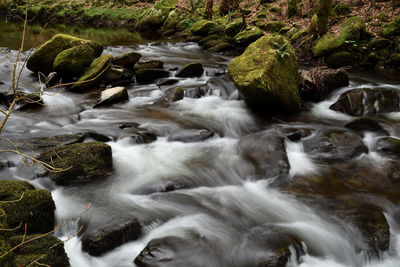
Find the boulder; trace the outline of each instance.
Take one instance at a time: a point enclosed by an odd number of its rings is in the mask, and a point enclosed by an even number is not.
[[[116,57],[112,60],[112,64],[116,65],[121,66],[128,69],[132,69],[136,63],[140,60],[141,56],[139,53],[133,52],[128,52]]]
[[[384,138],[379,138],[377,142],[376,141],[375,149],[382,153],[390,155],[393,155],[400,156],[400,139],[391,137],[382,137]]]
[[[119,225],[109,226],[103,229],[96,230],[95,232],[91,232],[83,234],[81,239],[82,243],[82,250],[88,253],[93,256],[98,256],[113,249],[122,245],[130,241],[136,240],[140,236],[141,232],[141,225],[134,219]]]
[[[106,144],[98,142],[91,142],[87,143],[84,143],[68,145],[44,151],[39,158],[40,160],[57,168],[66,169],[61,172],[50,172],[48,175],[53,181],[60,185],[66,185],[86,182],[92,179],[109,175],[112,171],[113,164],[111,147]]]
[[[340,96],[336,102],[330,106],[330,109],[348,114],[354,116],[372,115],[378,113],[382,113],[398,111],[400,110],[399,103],[400,101],[399,96],[395,89],[389,88],[376,88],[372,89],[368,88],[364,88],[360,89],[355,89],[348,91]]]
[[[202,36],[206,36],[213,32],[217,27],[217,24],[214,22],[207,20],[202,20],[195,22],[190,29],[193,34],[196,35]]]
[[[134,75],[133,71],[131,71],[121,66],[115,65],[112,64],[106,72],[105,71],[104,80],[108,83],[114,84],[131,83]]]
[[[356,131],[363,131],[382,132],[386,132],[376,119],[371,118],[367,117],[359,117],[345,124],[345,127]]]
[[[176,79],[170,78],[172,79],[167,79],[161,80],[158,84],[157,82],[157,86],[161,87],[162,86],[174,85],[175,84],[179,82],[179,81],[180,80]]]
[[[165,30],[175,30],[175,29],[178,24],[180,20],[178,12],[176,10],[172,10],[168,15],[168,16],[164,23],[163,28]]]
[[[209,41],[213,40],[217,40],[221,38],[222,37],[218,34],[212,34],[214,35],[210,35],[203,38],[197,42],[200,46],[202,46]]]
[[[258,39],[263,36],[263,34],[261,30],[259,28],[255,27],[248,27],[246,28],[234,36],[233,39],[235,43],[241,46],[246,46],[250,44]]]
[[[125,87],[115,87],[113,88],[107,89],[101,92],[101,96],[99,102],[94,107],[94,108],[113,104],[120,102],[129,100],[129,98],[127,90]]]
[[[342,70],[336,70],[324,68],[317,68],[319,67],[308,70],[300,70],[299,74],[300,78],[301,96],[303,99],[318,102],[325,98],[334,90],[340,87],[349,86],[349,79],[346,73]]]
[[[186,65],[179,70],[177,72],[175,75],[177,77],[185,78],[192,77],[199,77],[203,75],[204,71],[202,64],[198,63],[191,63]]]
[[[224,52],[228,50],[233,50],[235,48],[231,43],[224,41],[223,41],[207,49],[207,51],[212,52]]]
[[[212,132],[208,130],[184,130],[172,134],[168,137],[168,141],[176,142],[191,143],[197,142],[201,142],[213,137],[215,134]]]
[[[274,33],[279,33],[282,28],[286,26],[285,25],[283,22],[279,21],[269,21],[271,22],[267,22],[264,26],[264,28],[267,32]]]
[[[100,83],[101,80],[104,76],[107,70],[110,66],[111,65],[112,57],[111,55],[103,55],[92,61],[94,62],[92,62],[87,70],[77,81],[70,89],[74,91],[77,91],[93,87]]]
[[[68,134],[62,135],[43,137],[39,137],[26,139],[16,139],[12,141],[22,150],[38,150],[46,148],[55,147],[71,144],[77,143],[81,143],[85,140],[85,136],[81,134]],[[11,144],[8,145],[4,143],[1,143],[2,146],[12,148]]]
[[[15,228],[26,223],[27,225],[27,234],[46,233],[53,230],[55,219],[54,215],[55,205],[50,192],[46,190],[37,190],[29,183],[25,181],[16,181],[0,180],[0,209],[5,211],[6,215],[6,222],[9,228]],[[24,232],[24,226],[17,228],[16,232],[23,234]]]
[[[160,69],[141,69],[137,71],[136,72],[136,80],[138,83],[147,84],[151,83],[156,80],[162,78],[169,77],[170,73],[168,71]]]
[[[95,51],[88,45],[80,45],[65,50],[58,54],[54,61],[53,65],[53,69],[62,76],[73,77],[79,76],[83,74],[86,69],[91,63],[95,57]]]
[[[58,54],[65,50],[76,46],[83,45],[87,45],[92,48],[95,52],[96,57],[100,55],[103,50],[103,46],[96,42],[79,38],[73,36],[62,34],[55,34],[50,40],[46,42],[29,57],[27,61],[27,68],[34,72],[41,72],[46,75],[51,72],[52,72],[53,68],[54,61]]]
[[[353,54],[349,52],[345,51],[338,51],[340,52],[336,52],[329,55],[325,60],[326,65],[332,68],[338,68],[346,66],[350,66],[354,63],[354,59],[355,59]]]
[[[152,143],[156,141],[158,137],[155,134],[145,130],[139,130],[138,128],[138,130],[131,133],[130,136],[130,143],[135,144],[145,144]]]
[[[229,75],[235,84],[248,106],[255,109],[274,113],[279,112],[285,112],[292,113],[299,112],[301,108],[299,93],[298,72],[297,59],[293,48],[287,39],[282,36],[267,35],[261,38],[249,46],[242,55],[232,60],[228,67],[228,71]]]
[[[160,61],[155,60],[151,60],[149,61],[145,61],[136,63],[133,70],[138,71],[142,69],[163,69],[163,67],[164,63]]]
[[[184,91],[183,87],[179,87],[174,87],[169,89],[165,92],[164,99],[168,102],[175,102],[183,99],[184,97]]]
[[[397,15],[392,21],[387,24],[382,33],[383,36],[388,37],[396,36],[396,35],[400,34],[400,15]]]
[[[231,22],[232,23],[227,24],[224,31],[227,36],[231,36],[232,37],[239,33],[242,30],[243,26],[243,21],[240,19],[238,19]]]

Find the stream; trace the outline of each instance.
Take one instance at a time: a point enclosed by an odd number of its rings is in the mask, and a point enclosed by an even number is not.
[[[150,242],[155,246],[154,255],[164,259],[159,262],[146,262],[152,266],[274,266],[274,252],[287,245],[291,255],[286,266],[316,267],[321,266],[391,267],[400,266],[400,212],[399,205],[400,179],[398,158],[378,152],[375,145],[381,134],[376,132],[355,132],[343,126],[355,117],[329,109],[342,93],[358,88],[394,88],[400,94],[400,83],[369,73],[350,73],[350,85],[336,90],[326,99],[318,103],[306,103],[305,111],[295,116],[274,116],[270,118],[252,112],[240,98],[237,90],[227,75],[227,67],[232,57],[205,52],[197,44],[170,40],[155,40],[142,38],[136,33],[124,32],[107,41],[104,53],[115,56],[131,51],[141,53],[141,60],[160,60],[164,62],[164,69],[175,73],[178,68],[192,62],[201,62],[206,73],[200,78],[179,78],[178,84],[165,86],[132,84],[128,85],[129,101],[95,109],[100,90],[94,90],[83,93],[74,93],[60,88],[44,93],[44,107],[26,111],[15,111],[10,118],[3,135],[22,145],[21,150],[30,154],[29,139],[75,134],[93,131],[109,137],[113,140],[106,143],[112,147],[114,173],[110,176],[83,184],[68,186],[56,186],[48,177],[37,178],[39,169],[23,166],[14,154],[1,154],[0,158],[11,161],[11,167],[0,169],[0,179],[26,179],[37,187],[50,190],[56,205],[56,224],[69,223],[55,234],[62,239],[71,238],[64,244],[72,267],[133,267],[135,259]],[[82,251],[80,236],[73,236],[83,223],[86,231],[126,222],[134,217],[144,227],[139,240],[129,242],[96,258]],[[400,112],[378,114],[378,119],[390,137],[400,137]],[[0,92],[8,90],[11,86],[12,62],[5,54],[0,54]],[[132,129],[120,125],[135,125],[157,135],[157,140],[149,144],[134,144],[131,140]],[[324,134],[333,132],[351,135],[339,149],[321,149]],[[15,58],[18,38],[11,34],[21,28],[15,27],[3,36],[0,44],[11,58]],[[376,217],[386,219],[390,229],[388,246],[383,253],[378,249],[383,233],[375,227]],[[168,88],[183,86],[188,94],[181,100],[169,103],[161,101]],[[39,86],[36,76],[26,69],[21,74],[21,89],[28,92]],[[41,41],[40,32],[31,30],[28,48]],[[214,134],[209,138],[195,142],[187,140],[203,131]],[[354,154],[353,139],[357,139],[367,150]],[[77,216],[85,210],[89,202],[92,206],[79,220],[70,222],[70,218]],[[202,93],[201,97],[194,97],[189,91],[198,88]],[[80,36],[89,38],[97,34],[81,31]],[[295,140],[287,136],[299,132],[301,136]],[[30,51],[24,51],[21,61],[25,60]],[[94,39],[101,41],[105,37],[101,35]],[[62,28],[51,29],[59,33]]]

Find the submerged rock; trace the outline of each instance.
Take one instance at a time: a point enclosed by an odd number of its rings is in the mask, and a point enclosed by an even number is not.
[[[121,66],[128,69],[132,69],[139,60],[140,60],[141,56],[139,53],[133,52],[128,52],[114,58],[112,62],[112,64],[116,65]]]
[[[163,69],[164,63],[160,61],[155,60],[151,60],[149,61],[145,61],[136,63],[133,70],[138,71],[142,69]]]
[[[54,61],[59,53],[65,50],[76,46],[83,45],[87,45],[92,48],[95,52],[95,56],[99,56],[103,50],[103,46],[96,42],[79,38],[72,36],[64,34],[56,34],[49,40],[45,43],[38,49],[28,58],[27,65],[28,69],[34,72],[42,72],[43,74],[47,74],[53,71],[53,67]]]
[[[115,87],[113,88],[107,89],[101,92],[101,96],[99,102],[93,107],[99,107],[114,104],[120,102],[129,100],[129,98],[127,90],[125,87]]]
[[[190,143],[197,142],[201,142],[213,137],[215,134],[212,132],[208,130],[188,130],[186,131],[180,131],[172,134],[168,137],[168,141],[179,142]]]
[[[297,60],[294,50],[287,39],[282,36],[277,36],[269,35],[261,38],[249,46],[242,55],[232,60],[228,67],[229,75],[239,90],[243,98],[249,107],[256,109],[273,113],[284,112],[299,112],[301,108],[299,93],[298,73]]]
[[[91,142],[87,143],[84,143],[68,145],[57,148],[47,150],[42,153],[39,158],[40,160],[57,168],[66,169],[62,172],[48,173],[49,177],[55,182],[60,185],[66,185],[86,182],[95,178],[107,176],[112,172],[113,165],[111,147],[106,144],[98,142]]]
[[[191,63],[186,65],[179,70],[178,71],[175,76],[178,77],[186,78],[191,77],[201,77],[204,72],[203,66],[199,63]]]
[[[360,131],[364,131],[381,132],[385,132],[385,131],[378,121],[372,118],[366,117],[361,117],[353,120],[345,124],[345,127],[353,130]]]
[[[136,80],[138,83],[147,84],[151,83],[158,79],[162,78],[169,77],[170,73],[168,71],[160,69],[141,69],[136,71]]]
[[[83,74],[86,69],[91,63],[95,58],[95,51],[90,46],[86,45],[80,45],[65,50],[58,54],[54,61],[53,65],[53,69],[62,76],[73,77],[79,76]]]
[[[379,138],[375,146],[375,149],[382,153],[390,155],[395,155],[400,156],[400,139],[391,137],[382,137],[384,138]]]
[[[400,110],[399,104],[400,100],[399,96],[395,89],[389,88],[376,88],[372,89],[368,88],[363,88],[361,89],[355,89],[348,91],[340,96],[337,102],[336,102],[330,106],[330,109],[348,114],[354,116],[372,115],[378,113],[383,113],[396,111]]]

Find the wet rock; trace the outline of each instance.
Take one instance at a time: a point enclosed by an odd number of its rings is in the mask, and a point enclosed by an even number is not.
[[[66,145],[78,143],[82,143],[86,137],[81,134],[72,134],[70,135],[64,135],[45,137],[41,137],[26,139],[17,139],[13,140],[19,149],[24,150],[41,149],[45,148],[61,146]],[[12,147],[1,141],[1,145],[5,147]]]
[[[112,62],[112,64],[116,65],[121,66],[128,69],[132,69],[139,60],[140,60],[141,56],[139,53],[133,52],[128,52],[114,58]]]
[[[192,35],[194,36],[189,36],[186,40],[185,38],[185,42],[196,42],[196,43],[203,39],[205,37],[203,36],[198,36]]]
[[[66,169],[62,172],[50,173],[48,175],[53,181],[60,185],[66,185],[86,182],[93,179],[107,176],[112,173],[113,165],[111,147],[106,144],[98,142],[85,143],[68,145],[44,151],[40,156],[39,159],[46,163],[59,168]]]
[[[112,137],[111,139],[110,137],[93,131],[90,131],[85,133],[85,137],[92,139],[96,141],[103,142],[108,142],[112,141]]]
[[[120,129],[131,128],[138,128],[139,126],[139,124],[134,122],[126,122],[128,123],[124,123],[119,126]]]
[[[400,110],[399,104],[400,100],[396,90],[389,88],[376,88],[372,89],[368,88],[364,88],[362,89],[354,89],[347,92],[341,95],[337,102],[336,102],[330,106],[330,109],[348,114],[353,116],[372,115],[378,113],[392,112]]]
[[[275,132],[273,131],[264,131],[244,136],[240,139],[238,148],[241,156],[243,159],[245,164],[244,166],[245,172],[260,178],[271,178],[276,176],[289,174],[290,165],[286,153],[284,142],[284,138]]]
[[[158,137],[153,133],[149,132],[145,130],[137,130],[139,131],[135,131],[131,134],[130,135],[130,143],[135,144],[146,144],[151,143],[156,141]]]
[[[400,139],[391,137],[382,137],[384,138],[379,138],[375,146],[375,149],[382,153],[390,155],[395,155],[399,156],[400,154]]]
[[[323,160],[343,160],[352,158],[358,156],[363,153],[368,153],[368,149],[363,143],[359,135],[352,132],[346,132],[339,130],[334,131],[322,131],[318,132],[315,136],[304,141],[304,151],[312,157],[316,159]]]
[[[292,113],[299,112],[301,108],[299,92],[297,59],[293,48],[287,39],[282,36],[267,35],[261,38],[249,46],[242,55],[232,60],[228,67],[228,73],[231,78],[240,92],[247,105],[252,108],[266,112],[272,113],[285,112]],[[279,47],[285,47],[285,55],[283,56],[277,52],[277,43]]]
[[[211,21],[205,20],[202,20],[195,22],[190,29],[193,34],[196,35],[202,36],[206,36],[213,32],[217,27],[216,23]]]
[[[289,129],[284,129],[283,131],[286,135],[289,140],[293,142],[296,142],[303,138],[307,137],[311,135],[312,131],[311,129],[301,128],[287,128]]]
[[[335,70],[323,68],[314,68],[310,70],[300,70],[299,74],[300,77],[301,95],[303,99],[314,101],[320,101],[325,98],[334,90],[340,87],[347,86],[349,85],[349,79],[346,73],[342,70]]]
[[[38,94],[37,93],[33,93],[27,94],[28,93],[19,92],[18,94],[18,98],[20,98],[17,102],[17,109],[21,111],[24,111],[32,109],[39,108],[43,107],[43,101],[42,97]],[[10,95],[7,97],[14,97],[14,95]],[[10,103],[12,102],[12,98],[10,98]]]
[[[133,72],[121,66],[115,65],[111,65],[109,69],[105,72],[104,79],[107,82],[112,84],[116,84],[116,83],[120,84],[125,82],[126,83],[131,83],[134,75]]]
[[[209,88],[207,87],[201,86],[197,86],[199,87],[190,88],[186,88],[184,94],[185,97],[197,99],[198,98],[202,98],[200,97],[205,96]]]
[[[28,242],[21,246],[20,246],[14,251],[18,256],[15,261],[16,266],[27,266],[40,257],[41,257],[39,261],[42,265],[50,266],[65,267],[70,267],[69,258],[65,252],[63,242],[57,238],[51,235],[47,235],[39,238],[40,234],[34,235],[28,235],[24,237],[23,235],[16,236],[10,237],[10,243],[13,247],[19,245],[23,239],[25,240],[29,240],[33,239],[33,241]],[[36,240],[33,238],[37,238]]]
[[[143,69],[163,69],[164,63],[160,61],[155,60],[151,60],[149,61],[145,61],[136,63],[134,67],[134,70],[137,71]]]
[[[376,119],[371,118],[367,117],[359,117],[345,124],[345,127],[353,130],[360,131],[364,131],[381,132],[385,132],[385,131]]]
[[[166,80],[162,80],[156,85],[160,87],[162,86],[166,86],[175,84],[179,82],[179,80],[177,79],[164,79]]]
[[[201,142],[213,137],[215,134],[212,132],[208,130],[184,130],[172,134],[168,137],[168,141],[177,142],[191,143],[196,142]]]
[[[81,239],[82,243],[82,250],[88,253],[93,256],[98,256],[104,253],[122,245],[130,241],[136,240],[140,236],[141,232],[141,225],[134,219],[132,220],[120,225],[108,226],[107,228],[101,229],[91,233],[84,233]]]
[[[14,181],[0,180],[0,209],[4,210],[6,214],[6,222],[9,228],[15,228],[19,226],[22,221],[22,225],[27,224],[27,234],[41,233],[45,233],[53,230],[55,219],[54,215],[55,205],[50,192],[46,190],[37,190],[29,183],[25,181]],[[20,234],[24,234],[24,227],[20,227],[13,233],[17,232]],[[13,202],[6,202],[8,201],[15,201]]]
[[[77,91],[93,87],[99,84],[101,80],[104,76],[107,70],[110,66],[111,65],[112,57],[111,55],[103,55],[92,61],[94,62],[92,62],[87,70],[77,81],[70,89],[74,91]]]
[[[129,100],[129,98],[127,90],[125,87],[115,87],[113,88],[107,89],[101,92],[101,96],[99,102],[93,107],[95,108],[103,106],[105,106]]]
[[[176,88],[171,88],[166,91],[164,97],[164,99],[168,102],[175,102],[183,99],[184,97],[184,89],[181,87],[174,87]]]
[[[235,48],[231,43],[223,41],[224,42],[219,42],[218,44],[214,45],[211,47],[207,49],[207,51],[212,52],[224,52],[228,50],[233,50]]]
[[[10,166],[10,162],[7,160],[0,160],[0,171],[2,169]]]
[[[200,46],[202,46],[209,41],[213,40],[217,40],[220,39],[221,36],[217,34],[213,34],[215,35],[210,35],[203,38],[197,42]]]
[[[190,77],[201,77],[204,72],[203,66],[199,63],[190,63],[181,68],[175,75],[177,77],[187,78]]]
[[[95,50],[88,45],[80,45],[65,50],[58,54],[54,61],[53,65],[53,69],[62,76],[73,77],[79,76],[83,74],[86,69],[92,62],[95,58]]]
[[[237,45],[244,46],[246,46],[250,44],[263,36],[263,34],[261,30],[259,28],[255,27],[247,27],[247,28],[237,34],[233,37],[234,41]]]
[[[136,80],[138,83],[147,84],[151,83],[156,80],[162,78],[169,77],[170,73],[168,71],[160,69],[141,69],[137,71],[136,72]]]
[[[95,52],[95,56],[99,56],[103,50],[103,46],[96,42],[79,38],[73,36],[62,34],[55,34],[50,40],[45,43],[38,49],[28,58],[27,65],[28,69],[34,72],[41,72],[46,75],[53,71],[53,65],[54,61],[58,54],[65,50],[76,46],[83,45],[87,45],[92,48]]]

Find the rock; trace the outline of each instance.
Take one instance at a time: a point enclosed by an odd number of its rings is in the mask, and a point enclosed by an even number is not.
[[[273,131],[263,131],[251,134],[245,136],[240,139],[238,147],[241,156],[244,160],[244,168],[246,173],[250,173],[261,179],[270,178],[281,175],[288,175],[290,167],[286,153],[284,142],[284,138],[275,132]]]
[[[201,142],[213,137],[215,134],[212,132],[208,130],[183,130],[185,131],[180,131],[172,134],[168,137],[168,141],[175,142],[192,143],[197,142]]]
[[[184,91],[183,87],[175,87],[169,89],[165,92],[164,99],[168,102],[175,102],[183,99],[184,97]]]
[[[243,26],[243,21],[240,19],[238,19],[231,22],[232,23],[227,24],[224,31],[227,36],[231,36],[232,37],[239,33],[242,30]]]
[[[170,73],[168,71],[160,69],[141,69],[137,71],[136,72],[136,80],[138,83],[147,84],[151,83],[156,80],[162,78],[169,77]]]
[[[53,65],[53,69],[62,76],[70,77],[74,77],[82,75],[87,68],[92,62],[95,58],[95,50],[88,45],[80,45],[65,50],[58,54],[54,61]]]
[[[382,137],[384,138],[379,138],[375,146],[375,149],[380,152],[386,154],[391,155],[395,155],[399,156],[400,154],[400,139],[391,137]]]
[[[155,60],[151,60],[149,61],[145,61],[136,63],[134,67],[134,70],[137,71],[143,69],[163,69],[163,67],[164,63],[160,61]]]
[[[358,156],[364,153],[368,153],[368,149],[361,140],[360,136],[352,132],[346,132],[339,130],[334,131],[320,131],[311,138],[306,139],[303,143],[304,147],[304,151],[308,154],[313,158],[320,160],[345,160],[353,158]]]
[[[381,132],[385,132],[385,131],[382,127],[378,122],[378,121],[372,118],[366,117],[359,117],[345,124],[345,127],[353,130],[360,131],[364,131]]]
[[[290,141],[294,142],[298,142],[301,139],[310,136],[312,132],[310,129],[304,128],[286,128],[288,129],[283,129],[283,132]]]
[[[297,0],[288,0],[287,3],[287,17],[290,18],[296,15],[297,15]]]
[[[199,63],[191,63],[186,65],[176,72],[175,76],[178,77],[186,78],[191,77],[201,77],[204,72],[203,66]]]
[[[10,166],[10,162],[7,160],[0,160],[0,171],[2,169]]]
[[[165,22],[164,21],[163,29],[166,30],[175,30],[175,29],[178,24],[180,20],[178,12],[176,10],[172,10],[169,14]]]
[[[279,21],[271,21],[269,22],[268,22],[264,25],[264,29],[268,32],[272,33],[276,33],[280,32],[280,30],[286,25],[283,22]]]
[[[349,79],[346,73],[342,70],[335,70],[323,68],[314,68],[309,70],[300,70],[300,79],[301,95],[303,99],[318,102],[325,98],[334,90],[340,87],[349,86]]]
[[[203,36],[196,36],[192,35],[194,36],[189,36],[186,40],[185,38],[185,42],[196,42],[196,43],[200,41],[205,37]]]
[[[214,46],[211,47],[207,49],[207,51],[212,52],[224,52],[228,50],[233,50],[235,48],[231,43],[223,41],[224,42],[220,42]]]
[[[207,50],[212,47],[220,45],[220,44],[224,42],[221,40],[210,40],[208,41],[202,45],[202,48],[206,50]]]
[[[112,64],[116,65],[121,66],[128,69],[132,69],[139,60],[140,60],[141,56],[139,53],[133,52],[128,52],[116,57],[112,60]]]
[[[92,179],[107,176],[112,172],[113,165],[111,147],[106,144],[98,142],[90,142],[88,143],[84,143],[68,145],[57,148],[47,150],[42,153],[39,158],[42,161],[48,164],[53,165],[57,168],[67,169],[65,171],[47,174],[53,181],[60,185],[66,185],[86,182]]]
[[[247,27],[247,28],[243,30],[237,34],[233,37],[235,43],[241,46],[246,46],[250,44],[258,39],[263,36],[263,34],[261,30],[259,28],[255,27]]]
[[[173,79],[169,79],[161,80],[158,84],[157,82],[157,86],[161,87],[162,86],[166,86],[175,84],[179,82],[179,80],[177,79],[175,79],[171,78]]]
[[[57,72],[50,72],[46,78],[46,87],[49,88],[58,85],[62,82],[61,78],[58,74]]]
[[[83,234],[81,239],[82,243],[82,250],[88,253],[93,256],[98,256],[113,249],[122,245],[130,241],[136,240],[140,236],[141,232],[141,225],[135,220],[131,220],[123,224],[111,226],[96,231]]]
[[[156,141],[158,137],[153,133],[149,132],[145,130],[138,130],[131,133],[130,138],[130,143],[135,144],[146,144],[151,143]]]
[[[46,190],[37,190],[29,183],[25,181],[15,181],[1,180],[0,183],[0,209],[4,210],[6,214],[6,222],[9,228],[15,228],[19,226],[22,221],[22,226],[15,231],[22,235],[24,232],[24,224],[27,223],[27,234],[42,233],[46,233],[53,230],[55,219],[54,215],[55,205],[50,192]],[[13,202],[1,202],[2,201],[15,201]]]
[[[204,36],[208,35],[214,31],[217,27],[216,23],[208,20],[201,20],[196,22],[195,22],[190,29],[193,34],[195,35]]]
[[[382,33],[383,36],[388,37],[395,36],[399,34],[400,32],[400,15],[398,15],[389,23],[388,23]]]
[[[19,139],[13,140],[16,145],[22,150],[35,150],[40,149],[60,146],[65,145],[78,143],[82,143],[84,141],[85,137],[84,135],[80,134],[71,134],[69,135],[64,135],[44,137],[40,137],[27,139]]]
[[[202,46],[209,41],[213,40],[217,40],[221,38],[222,37],[218,34],[212,34],[214,35],[210,35],[203,38],[197,42],[200,46]]]
[[[98,133],[93,131],[87,131],[89,132],[85,132],[85,137],[92,139],[96,141],[103,142],[108,142],[112,141],[112,138],[103,134]]]
[[[53,65],[54,61],[58,54],[65,50],[76,46],[83,45],[87,45],[91,47],[95,52],[95,56],[99,56],[103,50],[103,46],[96,42],[88,40],[78,38],[73,36],[62,34],[55,34],[50,40],[45,43],[30,56],[27,61],[27,68],[34,72],[41,72],[46,75],[53,71]]]
[[[109,69],[105,72],[104,79],[107,82],[112,84],[131,83],[134,75],[133,72],[121,66],[115,65],[111,65]]]
[[[101,92],[101,96],[99,102],[93,107],[95,108],[108,105],[114,104],[120,102],[129,100],[129,98],[127,90],[125,87],[116,87],[108,89],[107,89]]]
[[[336,52],[329,55],[325,60],[326,65],[332,68],[338,68],[346,66],[351,66],[354,62],[354,57],[350,52],[344,51],[338,51],[340,52]]]
[[[330,109],[348,114],[354,116],[372,115],[378,113],[392,112],[400,110],[399,105],[400,99],[395,89],[389,88],[376,88],[372,89],[368,88],[364,88],[360,89],[355,89],[348,91],[340,96],[336,102],[330,106]]]
[[[40,234],[30,235],[25,236],[21,235],[10,238],[10,242],[12,246],[16,246],[20,244],[22,240],[29,240],[33,239],[33,241],[28,242],[23,245],[18,247],[14,252],[18,255],[15,262],[17,266],[27,266],[40,257],[41,257],[39,261],[42,265],[50,266],[65,267],[70,267],[69,259],[64,249],[64,245],[62,241],[55,237],[51,235],[47,235],[39,238]],[[35,264],[31,266],[39,266]],[[37,238],[36,240],[33,238]]]
[[[297,60],[294,50],[287,39],[282,36],[267,35],[261,38],[249,46],[242,55],[232,60],[228,67],[228,71],[229,75],[235,84],[248,106],[255,109],[274,113],[281,112],[287,112],[292,113],[299,112],[301,108],[299,93],[298,73]]]
[[[112,60],[112,56],[110,55],[103,55],[92,61],[94,62],[92,62],[87,70],[77,81],[70,89],[74,91],[76,91],[93,87],[100,83],[101,80],[110,66]]]
[[[335,52],[341,51],[348,45],[347,42],[352,41],[356,42],[360,40],[367,39],[368,35],[366,31],[365,23],[358,17],[351,17],[341,24],[341,29],[338,37],[330,34],[328,34],[317,40],[316,44],[313,49],[313,54],[318,57],[322,56],[326,56]]]
[[[193,98],[195,99],[200,98],[205,95],[206,95],[208,89],[209,89],[208,87],[198,86],[197,87],[191,88],[186,88],[184,91],[184,96],[188,98]]]

